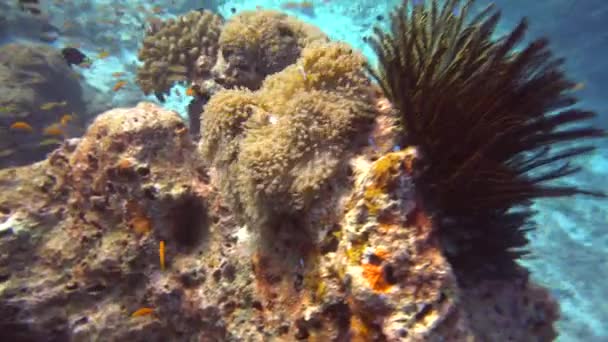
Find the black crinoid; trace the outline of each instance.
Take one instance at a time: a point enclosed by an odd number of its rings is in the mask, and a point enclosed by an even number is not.
[[[404,134],[402,144],[419,146],[428,163],[416,183],[430,206],[436,213],[435,220],[444,248],[457,273],[482,270],[505,275],[518,269],[515,261],[526,253],[526,232],[530,227],[530,201],[536,198],[583,194],[603,197],[601,193],[547,183],[561,177],[575,173],[579,168],[571,165],[568,159],[592,151],[594,146],[580,144],[582,140],[604,136],[606,132],[584,125],[595,113],[571,108],[576,100],[571,94],[574,83],[566,79],[561,69],[564,60],[553,57],[546,39],[538,39],[516,50],[528,26],[524,18],[511,33],[497,39],[492,37],[501,14],[490,6],[475,16],[468,15],[474,1],[447,0],[441,4],[435,0],[413,4],[406,1],[391,14],[391,31],[387,33],[377,28],[371,43],[378,57],[378,68],[369,68],[388,98],[399,111]]]

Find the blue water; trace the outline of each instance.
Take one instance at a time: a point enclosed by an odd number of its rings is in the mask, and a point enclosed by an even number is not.
[[[563,318],[559,321],[560,341],[608,341],[608,235],[608,200],[576,198],[543,200],[534,203],[539,212],[536,218],[539,229],[531,233],[534,258],[523,261],[531,270],[535,280],[551,289],[562,305]],[[50,23],[62,31],[54,42],[46,43],[60,48],[77,42],[85,54],[94,58],[102,49],[110,53],[106,59],[96,59],[90,68],[78,70],[94,98],[90,99],[89,113],[81,113],[90,118],[101,111],[114,107],[132,105],[142,100],[157,101],[153,96],[145,97],[134,82],[134,72],[138,62],[136,56],[143,34],[141,5],[148,11],[159,5],[158,17],[167,18],[184,13],[189,10],[204,7],[218,10],[226,19],[232,15],[231,7],[239,11],[257,7],[280,9],[284,1],[201,1],[187,0],[141,1],[85,1],[81,0],[61,1],[42,1],[43,11],[48,14]],[[493,2],[504,12],[500,27],[503,32],[511,28],[524,16],[530,19],[529,37],[549,36],[554,53],[567,59],[566,68],[571,78],[585,85],[578,93],[583,107],[596,111],[600,114],[596,124],[608,130],[608,0],[497,0]],[[370,35],[372,26],[387,24],[389,10],[400,1],[355,0],[313,0],[314,9],[286,11],[318,26],[333,39],[346,41],[373,59],[372,51],[363,41],[363,37]],[[563,181],[583,185],[592,189],[608,191],[608,142],[602,141],[602,148],[593,154],[579,159],[585,168],[581,173]],[[0,43],[38,40],[37,21],[17,13],[16,21],[0,32]],[[186,116],[184,109],[189,99],[183,96],[186,87],[177,85],[180,96],[174,90],[163,105]],[[111,73],[124,72],[129,84],[118,92],[111,91],[117,80]],[[12,1],[2,0],[0,10],[4,11],[12,6]],[[490,1],[480,0],[476,3],[480,9]]]

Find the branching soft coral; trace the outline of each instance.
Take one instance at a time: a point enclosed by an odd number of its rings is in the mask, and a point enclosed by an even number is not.
[[[185,14],[176,19],[170,19],[161,23],[158,27],[148,30],[142,46],[137,57],[144,63],[137,70],[137,82],[145,94],[154,93],[161,99],[170,90],[174,83],[194,79],[203,74],[209,72],[211,67],[215,62],[218,46],[218,40],[223,22],[220,16],[206,11],[192,11]]]
[[[453,264],[460,270],[478,269],[482,266],[490,266],[505,274],[514,269],[514,260],[524,254],[527,241],[525,233],[530,213],[527,209],[517,210],[534,198],[584,194],[597,196],[602,194],[570,186],[550,185],[546,183],[574,173],[580,169],[569,164],[568,159],[591,151],[594,146],[573,144],[558,149],[555,144],[605,136],[603,131],[579,124],[594,117],[595,113],[570,108],[577,100],[568,93],[576,84],[566,79],[561,69],[563,60],[553,57],[546,38],[535,40],[519,51],[514,51],[527,30],[527,20],[522,20],[513,31],[497,40],[491,39],[501,14],[489,7],[473,17],[469,17],[469,11],[474,1],[446,0],[442,7],[435,1],[411,5],[407,0],[391,16],[391,33],[377,29],[372,44],[379,58],[379,68],[372,71],[387,96],[400,112],[401,123],[405,133],[403,143],[417,145],[425,152],[428,164],[418,181],[428,201],[439,212],[438,229]]]

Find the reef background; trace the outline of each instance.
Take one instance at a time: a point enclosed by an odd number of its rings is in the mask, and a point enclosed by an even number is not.
[[[319,27],[333,39],[345,41],[371,57],[371,51],[362,38],[370,35],[372,26],[386,24],[389,12],[398,1],[393,0],[382,3],[370,0],[350,1],[313,1],[313,9],[282,9],[283,1],[198,1],[182,0],[158,2],[118,1],[92,1],[50,2],[44,6],[50,15],[50,22],[62,31],[57,40],[50,44],[59,48],[78,42],[83,52],[93,58],[101,48],[111,53],[106,59],[94,61],[92,68],[79,70],[84,77],[81,82],[88,85],[96,95],[89,97],[83,117],[91,117],[110,108],[131,106],[142,100],[157,102],[154,96],[145,97],[134,82],[136,55],[143,36],[142,19],[135,8],[140,5],[149,9],[160,5],[158,17],[167,18],[184,13],[191,9],[203,7],[219,12],[227,19],[232,15],[231,7],[238,12],[258,6],[271,9],[279,9]],[[573,198],[544,200],[534,203],[539,213],[536,218],[539,227],[548,227],[533,232],[531,249],[535,258],[523,261],[531,271],[534,280],[550,289],[561,305],[562,317],[558,324],[560,334],[559,341],[605,341],[608,337],[608,288],[603,284],[608,275],[608,200]],[[576,94],[581,98],[581,107],[599,111],[598,125],[608,129],[608,114],[606,98],[608,91],[608,11],[608,4],[600,0],[546,0],[538,1],[516,0],[494,0],[495,4],[503,11],[502,27],[512,27],[522,15],[531,18],[530,38],[546,35],[551,39],[551,46],[556,53],[566,58],[568,75],[586,86]],[[603,148],[579,161],[587,167],[580,173],[562,181],[604,191],[608,190],[608,148]],[[6,20],[0,20],[0,43],[36,40],[40,33],[39,21],[25,15],[7,12]],[[177,111],[183,118],[189,98],[172,94],[163,107]],[[116,79],[110,75],[116,72],[124,72],[129,84],[118,92],[111,91]],[[116,15],[117,7],[124,12],[113,24],[103,21]],[[490,1],[478,1],[477,6],[482,7]],[[175,86],[182,94],[186,91],[184,86]]]

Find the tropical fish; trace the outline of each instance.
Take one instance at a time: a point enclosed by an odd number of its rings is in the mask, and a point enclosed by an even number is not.
[[[82,64],[90,62],[89,58],[83,53],[78,49],[75,47],[67,47],[61,50],[63,57],[69,66],[76,65],[82,65]]]
[[[187,73],[188,69],[184,66],[180,65],[172,65],[168,67],[168,70],[174,73],[178,73],[180,74]]]
[[[60,124],[65,127],[67,124],[73,120],[74,116],[73,114],[64,114],[60,119]]]
[[[159,254],[160,264],[161,270],[165,271],[165,242],[162,240],[161,239],[159,246]]]
[[[20,9],[24,12],[27,12],[34,15],[40,15],[42,11],[41,12],[39,1],[37,0],[18,0],[18,4]]]
[[[17,110],[17,107],[13,104],[11,104],[6,106],[0,107],[0,112],[7,113],[13,112]]]
[[[33,129],[31,125],[27,123],[22,121],[18,121],[18,122],[13,123],[10,127],[11,130],[27,132],[31,133],[32,131],[33,133]]]
[[[110,54],[108,51],[104,50],[100,51],[97,55],[98,60],[99,59],[103,59],[107,58]]]
[[[578,82],[580,83],[576,83],[572,88],[569,89],[572,91],[579,91],[584,89],[585,87],[585,83],[583,82]]]
[[[114,85],[112,89],[116,92],[117,91],[125,87],[127,83],[126,81],[122,80],[120,80]]]
[[[7,149],[3,150],[0,150],[0,158],[5,157],[6,157],[10,156],[16,152],[14,149]]]
[[[58,145],[61,144],[63,141],[59,139],[54,138],[51,138],[43,140],[37,145],[42,146]]]
[[[131,317],[138,317],[150,315],[154,313],[154,309],[152,308],[146,307],[142,307],[131,314]]]
[[[185,75],[173,74],[168,77],[167,78],[168,81],[173,82],[177,82],[186,81],[187,79],[187,77]]]
[[[49,102],[45,103],[42,105],[40,107],[41,110],[50,110],[54,108],[67,105],[67,102],[65,101],[61,101],[63,102]]]
[[[123,72],[114,72],[113,74],[112,72],[112,77],[119,78],[125,75],[125,73]]]
[[[65,134],[63,130],[57,123],[53,124],[44,128],[43,131],[43,135],[48,136],[62,136]]]
[[[186,90],[185,94],[188,96],[195,96],[195,92],[193,88],[192,87],[188,87]]]
[[[298,2],[291,1],[289,2],[284,3],[280,6],[284,9],[310,9],[314,7],[313,3],[309,1],[306,1]]]

